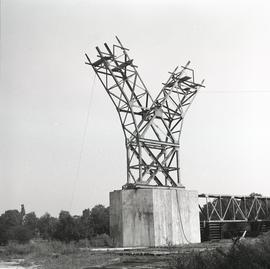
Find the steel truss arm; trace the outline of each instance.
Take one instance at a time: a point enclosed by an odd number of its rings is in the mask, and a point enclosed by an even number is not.
[[[110,48],[105,42],[103,51],[96,47],[98,54],[98,59],[92,62],[86,53],[87,64],[91,65],[114,104],[119,115],[125,138],[127,153],[127,184],[132,182],[137,186],[154,184],[160,186],[168,186],[181,187],[179,169],[179,159],[178,152],[180,135],[184,116],[189,106],[193,100],[198,90],[203,85],[194,82],[194,71],[188,67],[189,63],[178,71],[177,68],[171,73],[170,77],[163,87],[157,98],[153,100],[137,71],[137,67],[127,53],[128,49],[123,46],[120,40],[116,37],[117,43]],[[189,72],[189,76],[183,75]]]

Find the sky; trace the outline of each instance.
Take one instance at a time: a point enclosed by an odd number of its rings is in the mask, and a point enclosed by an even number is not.
[[[198,81],[205,79],[206,88],[200,90],[185,118],[180,149],[181,169],[181,179],[186,188],[203,193],[247,195],[254,191],[270,197],[270,171],[269,167],[270,145],[270,89],[269,85],[270,35],[269,1],[231,0],[135,0],[38,0],[1,0],[0,76],[0,214],[9,209],[19,209],[23,203],[27,212],[34,211],[39,216],[47,212],[56,217],[61,210],[67,210],[74,214],[80,214],[86,208],[91,208],[97,204],[109,205],[109,192],[120,188],[126,181],[126,167],[124,138],[116,111],[100,82],[94,79],[93,69],[84,64],[86,51],[92,60],[96,58],[95,46],[115,42],[114,35],[118,36],[124,45],[130,49],[129,53],[152,96],[157,94],[175,66],[185,64],[189,59]]]

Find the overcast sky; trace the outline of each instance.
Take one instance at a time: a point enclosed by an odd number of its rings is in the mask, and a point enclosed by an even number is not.
[[[270,41],[270,1],[234,1],[200,0],[152,1],[56,0],[1,0],[1,74],[0,97],[0,214],[7,209],[20,208],[20,204],[25,204],[26,212],[35,211],[39,216],[47,211],[56,216],[63,209],[79,215],[82,210],[100,203],[109,205],[109,191],[121,188],[126,179],[126,167],[124,139],[117,114],[109,98],[98,80],[93,84],[94,74],[90,67],[84,64],[84,52],[92,58],[96,57],[95,46],[114,42],[114,35],[118,35],[124,45],[130,49],[130,56],[139,67],[139,72],[152,95],[155,96],[173,68],[190,60],[198,81],[205,79],[206,88],[200,91],[186,116],[181,141],[181,152],[182,182],[187,188],[206,193],[249,194],[254,191],[270,196],[270,89],[269,85]],[[89,117],[78,177],[77,173],[89,102]]]

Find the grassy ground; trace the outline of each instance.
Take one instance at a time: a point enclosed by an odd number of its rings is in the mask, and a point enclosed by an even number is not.
[[[7,246],[2,249],[0,256],[0,260],[7,261],[17,259],[21,259],[25,260],[19,264],[26,267],[35,264],[40,266],[40,268],[52,269],[65,268],[69,269],[70,268],[74,269],[87,267],[96,265],[100,265],[115,262],[118,257],[116,255],[109,253],[105,255],[102,253],[92,253],[88,251],[83,250],[73,243],[68,244],[55,241],[50,242],[44,241],[35,241],[28,244],[22,245],[15,243],[11,243]]]
[[[47,269],[70,268],[74,269],[78,268],[82,269],[93,268],[99,268],[108,266],[110,268],[147,268],[166,268],[175,267],[175,262],[179,253],[189,253],[192,251],[202,251],[214,249],[221,246],[226,247],[231,245],[231,241],[226,241],[197,244],[187,245],[180,247],[133,249],[122,251],[117,250],[111,251],[91,251],[87,242],[78,244],[72,243],[67,244],[56,241],[49,241],[34,241],[28,244],[22,245],[15,243],[11,243],[0,251],[0,260],[3,260],[7,261],[17,259],[23,259],[20,265],[25,266],[38,265],[42,268]]]
[[[20,262],[22,266],[40,265],[38,268],[51,269],[63,268],[68,269],[113,268],[160,268],[183,269],[212,269],[216,268],[223,269],[235,269],[246,268],[265,269],[270,268],[270,233],[255,239],[245,239],[240,242],[233,244],[232,240],[223,240],[216,242],[209,242],[198,244],[185,245],[181,247],[142,249],[123,251],[93,251],[81,244],[75,244],[73,243],[67,244],[55,241],[50,242],[46,241],[34,241],[25,245],[20,245],[15,243],[11,243],[7,246],[0,249],[0,260],[24,259]]]
[[[69,269],[79,269],[102,268],[108,266],[108,265],[116,267],[114,268],[131,267],[143,268],[140,266],[148,264],[154,267],[151,268],[160,268],[167,267],[168,263],[168,257],[149,255],[149,252],[157,251],[164,252],[163,248],[159,250],[154,249],[146,251],[148,250],[116,251],[91,251],[90,249],[77,244],[71,243],[67,244],[56,241],[34,241],[28,244],[22,245],[15,243],[11,243],[7,246],[2,248],[0,252],[0,260],[5,261],[9,261],[20,260],[19,265],[24,267],[39,266],[38,268],[51,269],[58,269],[62,268]]]

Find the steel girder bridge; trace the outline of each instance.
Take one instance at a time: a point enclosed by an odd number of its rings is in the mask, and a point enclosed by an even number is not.
[[[249,231],[257,229],[257,232],[270,230],[270,197],[266,197],[255,195],[246,196],[232,195],[199,194],[199,202],[201,230],[201,235],[205,234],[205,239],[219,239],[223,237],[224,231],[228,230],[229,225],[236,229],[232,224],[237,224],[243,232],[248,226]]]
[[[127,166],[127,182],[122,188],[132,187],[149,186],[149,185],[162,186],[183,187],[180,180],[179,151],[180,136],[184,117],[196,94],[199,88],[203,87],[203,80],[200,84],[195,82],[193,69],[189,68],[190,61],[184,66],[178,67],[173,70],[156,98],[153,99],[138,72],[133,60],[129,57],[127,48],[123,46],[119,39],[116,37],[117,42],[110,47],[105,42],[103,50],[96,46],[97,54],[97,58],[93,62],[86,53],[87,64],[91,66],[111,99],[118,113],[125,138]]]

